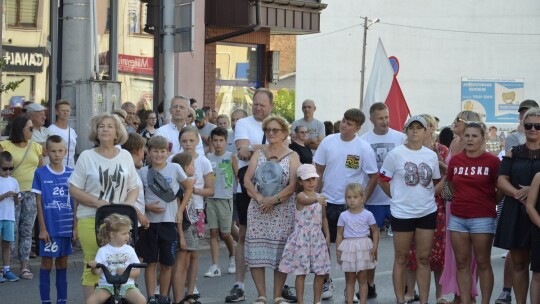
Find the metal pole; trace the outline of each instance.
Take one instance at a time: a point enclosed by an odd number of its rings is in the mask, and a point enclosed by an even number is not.
[[[367,26],[368,18],[364,16],[364,27],[363,44],[362,55],[361,76],[360,97],[360,108],[358,109],[362,110],[363,105],[364,93],[364,87],[365,71],[365,67],[366,47],[367,43],[366,42],[367,36],[368,24]]]
[[[170,113],[168,110],[170,107],[170,103],[174,95],[174,19],[174,13],[175,5],[174,0],[163,0],[163,64],[164,86],[164,107],[165,119],[170,118]]]
[[[50,47],[49,74],[49,100],[51,109],[54,109],[57,100],[58,70],[58,20],[59,22],[58,15],[59,4],[58,0],[50,0],[50,16],[49,20],[50,28]],[[56,115],[50,114],[51,118],[51,122],[54,123],[56,119]]]
[[[110,0],[110,21],[109,52],[109,80],[116,81],[118,80],[118,48],[119,12],[120,14],[118,0]]]

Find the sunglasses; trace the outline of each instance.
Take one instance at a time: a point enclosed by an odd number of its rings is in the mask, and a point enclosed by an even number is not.
[[[540,123],[524,123],[523,125],[526,131],[527,130],[531,130],[533,127],[534,125],[534,128],[536,131],[540,131]]]
[[[468,123],[467,122],[467,121],[461,118],[456,118],[454,122],[456,124],[460,122]]]
[[[266,133],[270,133],[277,134],[277,133],[282,131],[282,129],[274,128],[265,128],[264,131]]]
[[[14,169],[14,167],[2,167],[0,168],[4,171],[13,171]]]

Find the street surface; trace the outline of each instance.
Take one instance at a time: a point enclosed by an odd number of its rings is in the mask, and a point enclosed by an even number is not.
[[[224,303],[224,298],[228,293],[235,281],[235,275],[227,273],[227,251],[222,242],[220,244],[220,260],[222,272],[222,277],[206,278],[202,275],[207,271],[211,263],[210,252],[207,240],[202,240],[199,256],[199,266],[197,286],[201,294],[200,303]],[[393,260],[393,245],[391,237],[382,237],[378,248],[379,262],[376,274],[376,282],[378,297],[367,302],[371,303],[390,304],[395,302],[391,275]],[[39,257],[31,260],[31,265],[34,276],[34,280],[22,280],[14,283],[8,282],[0,284],[0,304],[29,303],[40,303],[39,288]],[[80,277],[83,265],[82,260],[82,253],[79,247],[70,259],[68,269],[68,303],[83,303],[80,282]],[[505,251],[495,248],[492,252],[492,261],[495,277],[495,284],[493,294],[490,302],[492,303],[501,291],[504,261],[501,256]],[[345,286],[344,275],[337,267],[333,267],[331,276],[336,284],[336,291],[333,298],[322,302],[327,304],[336,303],[344,303],[343,291]],[[257,295],[255,287],[249,273],[246,273],[246,282],[247,300],[239,303],[251,303],[256,299]],[[306,280],[306,292],[305,303],[313,303],[312,286],[313,277],[311,274]],[[269,303],[271,303],[272,280],[271,271],[266,270],[266,276],[267,288]],[[54,270],[51,275],[51,292],[53,303],[55,303],[55,297]],[[435,303],[435,289],[432,280],[429,302]],[[17,263],[12,263],[14,273],[19,274],[19,267]],[[294,277],[287,278],[287,285],[294,286]],[[139,286],[144,290],[144,281],[141,276],[138,281]],[[332,255],[335,251],[335,247],[332,247]],[[332,265],[337,265],[334,259]]]

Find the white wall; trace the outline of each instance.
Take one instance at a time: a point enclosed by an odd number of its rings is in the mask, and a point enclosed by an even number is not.
[[[314,99],[317,105],[316,119],[338,121],[346,109],[359,106],[363,26],[362,16],[382,20],[368,29],[365,88],[368,82],[378,38],[382,38],[388,56],[396,56],[400,63],[399,82],[412,113],[429,113],[440,117],[443,124],[449,124],[460,110],[461,86],[461,77],[484,77],[525,78],[525,98],[540,100],[540,1],[529,0],[517,2],[498,0],[467,1],[463,0],[449,1],[389,0],[385,1],[351,0],[324,0],[329,6],[321,13],[321,34],[297,36],[296,118],[302,117],[301,102],[307,98]],[[533,33],[537,35],[496,35],[433,31],[392,25],[388,23],[408,26],[476,32],[509,33]]]

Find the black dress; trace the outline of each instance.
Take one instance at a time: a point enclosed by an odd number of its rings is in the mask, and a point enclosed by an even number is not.
[[[296,152],[299,156],[301,164],[312,164],[313,162],[313,154],[310,148],[306,147],[307,146],[302,146],[297,143],[293,141],[292,141],[290,145],[289,146],[290,149]]]
[[[511,196],[505,196],[500,217],[497,226],[494,242],[495,247],[501,248],[509,250],[514,249],[529,249],[531,246],[531,233],[532,223],[525,209],[525,205]],[[512,157],[504,157],[499,170],[499,175],[509,176],[511,184],[518,189],[522,186],[530,186],[535,173],[540,172],[540,150],[530,150],[524,145],[519,145],[512,149]]]

